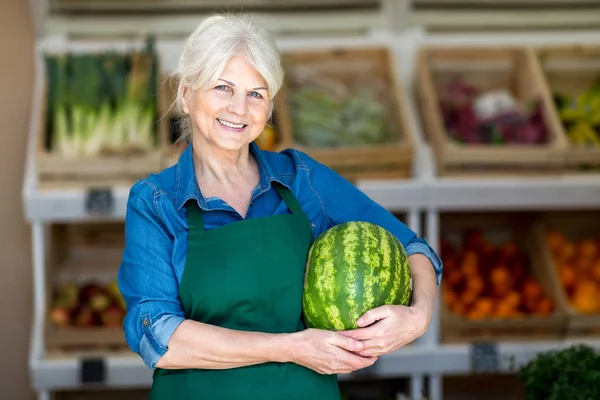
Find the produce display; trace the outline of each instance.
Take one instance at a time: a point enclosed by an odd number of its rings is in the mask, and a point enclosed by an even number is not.
[[[263,150],[270,151],[274,151],[277,140],[277,135],[275,129],[271,126],[267,125],[259,136],[255,141],[258,146]]]
[[[548,142],[548,133],[542,117],[540,100],[524,104],[520,102],[507,90],[482,91],[458,77],[442,86],[439,105],[446,131],[451,138],[458,143],[469,145],[482,144],[488,144],[509,145],[513,144],[526,145],[540,145]]]
[[[527,393],[527,400],[541,399],[550,400],[561,400],[566,399],[579,400],[600,398],[600,354],[592,347],[582,344],[575,344],[561,350],[546,351],[539,354],[532,360],[519,367],[517,375]]]
[[[376,225],[365,222],[349,222],[334,226],[319,236],[309,250],[303,296],[303,308],[305,320],[308,327],[332,330],[344,330],[358,328],[356,323],[360,316],[370,309],[389,304],[408,305],[412,297],[412,280],[406,252],[401,243],[388,231]]]
[[[446,306],[452,313],[470,319],[515,318],[527,315],[547,315],[553,312],[555,308],[554,302],[530,272],[530,261],[528,255],[510,239],[500,245],[495,245],[485,238],[482,231],[477,228],[463,231],[462,246],[454,246],[446,239],[441,240],[441,255],[444,265],[444,277],[443,294]]]
[[[364,86],[350,87],[340,83],[322,80],[317,83],[307,83],[299,84],[289,90],[288,99],[294,139],[297,143],[309,147],[320,148],[380,145],[393,142],[394,138],[387,113],[385,104],[382,100],[382,93],[377,85],[365,84]]]
[[[558,92],[554,94],[555,104],[566,130],[566,133],[571,143],[576,145],[593,147],[600,146],[600,78],[590,86],[588,90],[576,96],[570,96],[564,93]]]
[[[57,289],[50,308],[50,317],[53,324],[57,327],[120,327],[126,312],[125,304],[116,280],[104,285],[90,281],[81,285],[72,282],[61,284]]]
[[[155,148],[157,141],[156,137],[157,121],[159,117],[157,110],[158,66],[153,42],[149,41],[146,49],[129,53],[108,52],[97,54],[66,53],[62,54],[47,54],[45,58],[47,86],[46,133],[46,147],[50,152],[66,159],[110,154],[143,153]]]
[[[600,313],[600,236],[596,238],[591,237],[576,241],[570,240],[561,232],[555,229],[551,229],[546,232],[545,239],[549,250],[554,260],[554,264],[566,295],[572,306],[582,313]]]

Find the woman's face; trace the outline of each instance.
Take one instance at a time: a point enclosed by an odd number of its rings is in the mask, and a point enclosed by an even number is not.
[[[258,72],[243,56],[232,57],[215,85],[207,89],[191,90],[185,89],[183,103],[183,111],[190,114],[194,131],[194,142],[201,141],[225,150],[239,150],[257,138],[263,130],[268,119],[270,101],[266,82]]]

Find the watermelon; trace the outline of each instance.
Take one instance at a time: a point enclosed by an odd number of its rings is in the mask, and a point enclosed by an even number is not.
[[[357,328],[357,320],[368,310],[385,305],[409,305],[412,295],[412,280],[406,252],[399,240],[385,229],[373,223],[358,221],[353,221],[334,226],[321,234],[310,247],[307,259],[302,300],[304,320],[307,327],[339,331]]]

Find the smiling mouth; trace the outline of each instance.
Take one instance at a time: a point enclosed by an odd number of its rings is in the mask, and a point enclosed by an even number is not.
[[[222,125],[231,128],[237,129],[241,129],[245,127],[247,125],[241,124],[237,124],[227,121],[219,119],[216,120]]]

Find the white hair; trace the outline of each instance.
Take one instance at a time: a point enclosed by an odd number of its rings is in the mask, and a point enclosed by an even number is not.
[[[209,17],[202,22],[186,40],[174,75],[178,82],[175,103],[177,109],[182,116],[180,120],[181,134],[179,141],[188,141],[191,137],[191,124],[190,117],[183,115],[182,108],[183,88],[187,86],[193,90],[208,88],[215,83],[231,58],[235,56],[243,56],[260,73],[267,84],[270,100],[269,117],[273,109],[273,99],[281,87],[284,73],[281,64],[279,53],[274,41],[267,31],[254,25],[247,15],[224,14]]]

